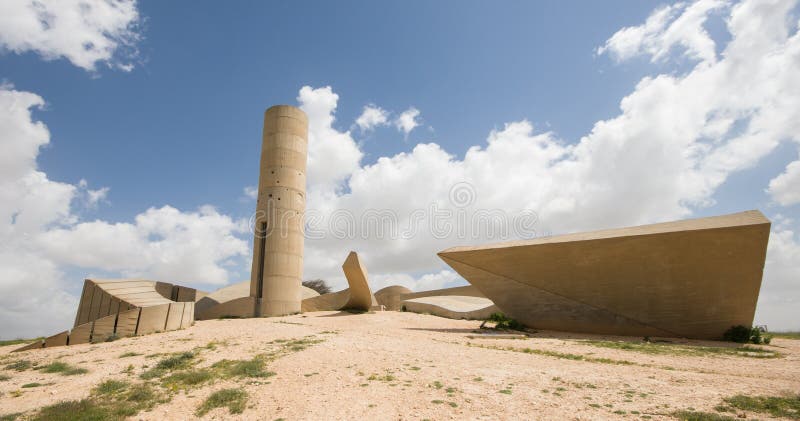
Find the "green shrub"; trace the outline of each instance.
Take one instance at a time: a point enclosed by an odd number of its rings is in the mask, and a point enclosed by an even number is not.
[[[782,417],[796,419],[800,419],[800,395],[790,396],[755,396],[737,395],[732,397],[723,399],[726,403],[738,409],[770,414],[775,417]]]
[[[18,371],[24,371],[31,368],[32,367],[32,363],[30,361],[26,360],[19,360],[14,362],[7,365],[6,369]]]
[[[60,361],[56,361],[47,365],[36,368],[45,373],[58,373],[65,376],[84,374],[88,372],[86,368],[75,367],[65,362]]]
[[[232,389],[222,389],[211,394],[196,411],[196,416],[203,416],[211,410],[217,408],[228,407],[230,414],[239,414],[244,411],[248,396],[246,391],[239,389],[230,388]]]
[[[738,325],[730,328],[723,335],[723,339],[726,341],[740,343],[767,344],[771,343],[771,337],[761,335],[764,331],[762,328],[756,327],[749,328],[742,325]]]
[[[502,313],[492,313],[487,320],[487,321],[496,323],[495,329],[500,329],[524,330],[524,325],[514,319],[509,318]]]

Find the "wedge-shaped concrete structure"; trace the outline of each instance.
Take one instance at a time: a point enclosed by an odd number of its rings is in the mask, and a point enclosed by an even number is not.
[[[162,331],[175,330],[191,326],[194,321],[194,308],[197,290],[162,282],[134,279],[116,279],[110,280],[86,279],[84,285],[73,328],[69,331],[62,332],[16,350],[21,351],[29,349],[102,342],[111,338],[140,335]]]
[[[368,283],[368,277],[366,269],[362,264],[356,252],[351,251],[342,266],[342,269],[348,282],[348,288],[338,292],[320,295],[316,297],[307,298],[302,301],[301,309],[305,312],[315,311],[352,310],[368,311],[379,306],[374,296],[372,293]]]
[[[551,237],[474,247],[454,247],[438,253],[442,259],[498,306],[505,314],[533,328],[579,332],[645,336],[659,336],[719,339],[730,326],[752,324],[761,281],[771,223],[757,210],[730,215]]]

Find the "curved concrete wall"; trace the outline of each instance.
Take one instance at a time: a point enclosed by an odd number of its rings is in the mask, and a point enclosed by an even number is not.
[[[301,312],[301,295],[300,288],[303,266],[303,219],[305,208],[305,195],[307,152],[307,118],[304,112],[295,107],[280,105],[265,110],[264,119],[258,195],[255,222],[254,251],[251,272],[250,296],[256,299],[254,316],[277,316]]]
[[[379,305],[384,305],[386,310],[397,311],[401,309],[403,301],[418,298],[440,296],[454,296],[485,297],[479,289],[472,285],[417,292],[413,292],[407,288],[402,286],[395,285],[381,289],[375,293],[375,297]]]
[[[401,305],[407,311],[417,313],[427,313],[438,316],[453,319],[485,320],[489,318],[491,314],[499,311],[492,301],[486,298],[470,296],[447,295],[445,296],[431,296],[412,299],[404,300]]]

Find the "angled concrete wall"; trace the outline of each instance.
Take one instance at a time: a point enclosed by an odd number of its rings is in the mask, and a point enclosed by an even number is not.
[[[530,327],[555,330],[626,335],[683,337],[717,339],[731,326],[752,324],[761,281],[771,223],[757,210],[730,215],[505,243],[474,247],[456,247],[439,252],[440,257],[509,316]]]

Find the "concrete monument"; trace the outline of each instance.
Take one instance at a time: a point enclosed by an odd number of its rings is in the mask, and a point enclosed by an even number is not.
[[[625,335],[719,339],[730,326],[752,324],[761,282],[771,223],[757,210],[730,215],[558,236],[473,247],[454,247],[438,253],[441,258],[492,301],[507,315],[530,327],[553,330]]]

